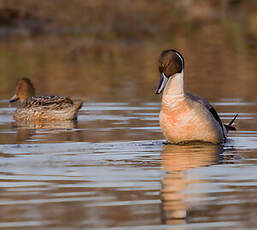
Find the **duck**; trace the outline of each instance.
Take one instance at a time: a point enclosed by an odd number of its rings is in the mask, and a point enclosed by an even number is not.
[[[70,98],[62,96],[47,95],[35,96],[35,90],[34,86],[29,78],[24,77],[17,81],[16,86],[15,94],[10,98],[9,102],[12,103],[19,100],[20,104],[14,113],[13,116],[16,121],[53,121],[76,120],[79,110],[82,106],[82,101],[74,102]]]
[[[228,135],[228,131],[237,129],[232,125],[239,114],[236,114],[229,124],[223,124],[218,114],[212,105],[205,99],[184,91],[184,59],[181,53],[174,49],[168,49],[161,52],[159,59],[159,66],[160,78],[159,83],[155,91],[156,95],[163,92],[162,99],[161,108],[159,116],[160,127],[168,143],[176,143],[174,144],[193,142],[191,141],[209,142],[215,144],[225,143]]]

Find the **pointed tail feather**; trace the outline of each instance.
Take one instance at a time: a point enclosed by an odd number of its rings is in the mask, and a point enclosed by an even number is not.
[[[233,126],[232,125],[237,117],[238,117],[238,114],[236,114],[232,120],[231,120],[229,124],[225,124],[225,127],[227,131],[231,130],[234,131],[237,129]]]
[[[83,103],[82,101],[78,101],[76,104],[75,108],[77,109],[75,110],[78,110],[82,107]]]

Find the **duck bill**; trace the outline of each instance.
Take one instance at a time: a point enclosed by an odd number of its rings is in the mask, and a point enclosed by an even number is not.
[[[15,93],[9,100],[10,103],[17,101],[19,99]]]
[[[156,90],[155,89],[155,94],[160,94],[162,92],[166,85],[168,81],[168,77],[165,77],[167,76],[163,73],[161,73],[160,77],[160,81]]]

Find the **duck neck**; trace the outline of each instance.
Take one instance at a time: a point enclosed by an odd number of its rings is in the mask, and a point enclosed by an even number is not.
[[[184,75],[183,77],[184,73],[183,70],[181,73],[177,73],[170,77],[164,90],[163,97],[175,98],[182,97],[184,96],[184,79],[183,81]]]
[[[183,75],[183,71],[180,73],[178,73],[172,76],[167,83],[166,87],[165,87],[162,99],[162,109],[165,110],[167,109],[170,113],[172,110],[176,110],[182,107],[185,99],[184,94]]]

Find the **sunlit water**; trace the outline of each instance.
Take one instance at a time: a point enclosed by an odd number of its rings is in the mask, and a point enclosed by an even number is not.
[[[257,229],[257,76],[257,64],[256,1],[133,1],[82,1],[40,1],[20,1],[0,2],[0,206],[0,229],[43,229],[64,230],[68,229],[139,230],[225,230]],[[184,145],[166,145],[158,121],[161,97],[153,94],[159,78],[158,57],[161,51],[169,48],[176,49],[183,54],[185,61],[185,90],[208,99],[215,107],[225,123],[229,122],[235,114],[239,114],[236,124],[238,131],[230,133],[229,141],[223,146],[199,143]],[[30,77],[35,86],[37,94],[55,94],[83,100],[84,104],[76,122],[34,123],[25,124],[15,122],[12,117],[15,108],[9,106],[7,99],[13,95],[17,78]]]
[[[214,104],[224,121],[229,121],[237,111],[240,115],[237,121],[238,131],[231,133],[229,140],[224,146],[201,144],[179,146],[175,145],[165,145],[158,123],[160,104],[155,102],[133,103],[85,103],[79,114],[77,122],[41,124],[16,124],[12,118],[15,108],[11,108],[6,100],[0,100],[0,228],[19,229],[161,229],[256,229],[257,223],[257,111],[257,103],[240,100],[224,99]]]

